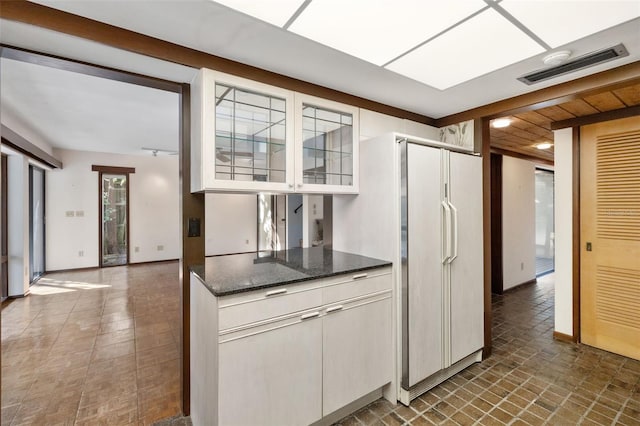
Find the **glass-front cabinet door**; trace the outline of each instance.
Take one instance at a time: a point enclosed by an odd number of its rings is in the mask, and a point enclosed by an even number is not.
[[[296,93],[296,161],[295,173],[296,191],[310,193],[358,193],[358,187],[359,110],[354,107],[322,99]]]
[[[192,180],[192,190],[267,191],[289,192],[294,190],[293,179],[293,95],[290,91],[240,78],[203,69],[194,82],[192,97],[195,107],[192,113],[193,123],[192,172],[196,181]],[[197,164],[202,168],[197,170]]]

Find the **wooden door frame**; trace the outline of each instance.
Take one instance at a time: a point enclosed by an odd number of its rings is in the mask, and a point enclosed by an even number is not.
[[[171,81],[98,65],[0,44],[0,56],[59,69],[143,86],[176,93],[180,96],[179,121],[179,188],[181,253],[179,263],[179,275],[181,314],[181,386],[182,410],[185,415],[190,414],[190,354],[189,350],[190,340],[190,297],[189,274],[192,266],[204,264],[205,254],[204,223],[204,212],[205,206],[204,193],[191,193],[191,140],[190,117],[190,84]],[[189,219],[194,219],[200,223],[200,234],[195,237],[188,237]],[[43,152],[38,154],[54,167],[61,167],[62,163]],[[2,125],[3,144],[5,133],[15,135]],[[21,5],[29,5],[29,2],[15,2]],[[2,11],[6,11],[3,4]]]
[[[98,217],[99,239],[99,267],[102,268],[106,266],[103,263],[103,207],[103,202],[102,198],[103,192],[103,177],[105,174],[116,175],[122,175],[126,176],[126,198],[127,202],[126,211],[126,230],[127,260],[125,265],[129,265],[130,261],[130,174],[135,173],[135,168],[94,165],[93,165],[92,166],[92,171],[98,171],[98,193],[99,213]],[[123,266],[121,265],[109,265],[106,267],[117,266]]]

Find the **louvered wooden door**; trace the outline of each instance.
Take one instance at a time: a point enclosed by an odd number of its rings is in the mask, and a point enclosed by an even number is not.
[[[581,135],[581,283],[581,338],[583,343],[640,360],[640,116],[582,127]]]

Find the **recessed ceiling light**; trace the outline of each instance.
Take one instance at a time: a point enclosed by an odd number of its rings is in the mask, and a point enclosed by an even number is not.
[[[511,124],[511,120],[508,118],[500,118],[492,121],[492,127],[497,128],[503,128],[507,127]]]
[[[536,148],[541,150],[545,150],[551,148],[552,146],[552,144],[548,142],[544,142],[536,145]]]

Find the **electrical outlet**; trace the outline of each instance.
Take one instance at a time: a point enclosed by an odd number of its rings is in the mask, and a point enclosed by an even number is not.
[[[524,270],[524,262],[521,262],[521,270]]]
[[[249,244],[249,240],[247,238],[245,241],[246,246],[247,245]]]
[[[78,256],[81,257],[85,256],[84,255],[84,251],[82,250],[81,250],[78,252]]]
[[[134,250],[136,253],[140,251],[140,250],[139,246],[135,246]]]
[[[65,214],[66,217],[73,217],[75,216],[75,212],[73,211],[66,211]]]
[[[164,246],[162,245],[157,245],[157,251],[162,251],[164,250]]]

